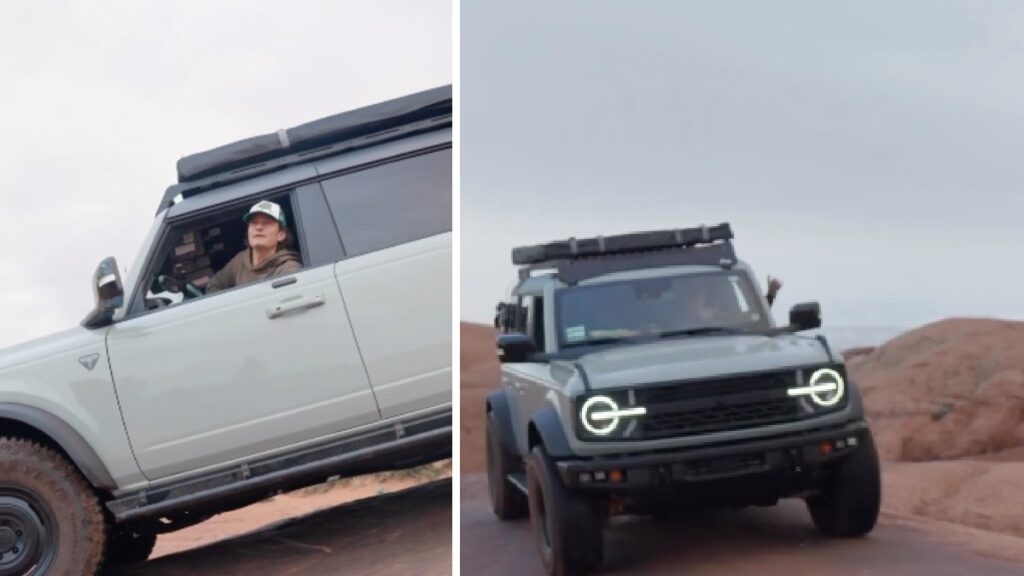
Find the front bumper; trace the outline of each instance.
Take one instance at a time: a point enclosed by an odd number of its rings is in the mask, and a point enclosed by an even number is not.
[[[843,459],[863,445],[870,433],[866,422],[859,420],[839,426],[728,444],[640,454],[560,460],[556,465],[564,483],[568,488],[592,491],[625,492],[664,488],[695,487],[751,480],[756,487],[778,495],[806,490],[814,486],[822,470],[830,463]]]

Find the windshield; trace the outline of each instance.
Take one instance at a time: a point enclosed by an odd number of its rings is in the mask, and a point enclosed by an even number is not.
[[[762,331],[770,328],[769,319],[747,274],[733,271],[716,272],[636,279],[565,288],[557,292],[557,319],[560,347],[564,348],[614,342],[647,336],[661,338],[742,331]]]

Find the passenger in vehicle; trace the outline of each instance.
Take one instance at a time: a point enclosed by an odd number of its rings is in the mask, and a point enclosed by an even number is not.
[[[248,224],[247,240],[248,248],[240,252],[222,269],[211,278],[206,290],[207,294],[252,282],[296,272],[302,268],[300,255],[292,249],[294,241],[286,223],[286,217],[279,204],[268,201],[261,201],[253,206],[243,218]]]
[[[721,295],[715,292],[708,286],[696,286],[692,293],[687,297],[685,313],[688,326],[706,326],[724,323],[726,307],[721,300]]]
[[[714,285],[702,285],[698,284],[691,287],[686,297],[684,305],[680,311],[681,317],[676,321],[682,326],[699,326],[726,325],[735,322],[743,322],[747,319],[736,306],[728,303],[721,292],[716,291]],[[770,307],[772,305],[782,285],[781,280],[768,276],[768,286],[765,296]]]

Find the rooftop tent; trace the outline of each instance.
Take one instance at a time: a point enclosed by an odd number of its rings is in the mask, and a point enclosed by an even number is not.
[[[732,240],[733,236],[729,223],[723,223],[716,226],[631,233],[613,236],[563,240],[542,244],[515,248],[512,252],[512,260],[514,265],[526,265],[564,258],[578,258],[634,252],[677,247],[686,247],[718,241]]]
[[[341,113],[277,132],[253,137],[206,151],[183,157],[177,162],[178,182],[187,182],[257,162],[288,154],[309,150],[336,142],[374,133],[412,122],[451,113],[451,86],[445,86],[347,112]]]
[[[384,139],[379,137],[412,125],[423,124],[426,130],[433,123],[451,122],[452,106],[452,89],[448,85],[327,117],[294,127],[249,138],[183,157],[177,163],[178,184],[169,188],[161,202],[160,208],[167,207],[179,193],[204,187],[204,182],[221,183],[234,179],[225,176],[246,167],[268,163],[273,170],[288,165],[287,159],[293,159],[296,163],[312,159],[299,154],[344,142],[353,144],[335,152],[360,147],[359,139],[366,139],[364,146],[376,143]],[[256,175],[248,171],[244,177]]]
[[[734,265],[736,258],[732,243],[733,235],[729,223],[720,225],[644,232],[588,238],[571,239],[515,248],[511,251],[513,264],[521,266],[520,277],[527,278],[532,270],[555,268],[561,280],[570,284],[605,273],[649,267],[676,265]]]

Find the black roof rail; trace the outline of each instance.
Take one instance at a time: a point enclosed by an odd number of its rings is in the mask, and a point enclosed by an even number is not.
[[[219,186],[321,158],[452,125],[452,87],[447,85],[324,118],[284,130],[253,137],[181,158],[177,163],[178,183],[167,188],[156,212],[172,205],[176,196],[188,197]]]
[[[537,270],[554,270],[561,281],[571,284],[606,273],[655,267],[682,265],[704,265],[731,268],[737,260],[732,243],[733,235],[728,222],[713,226],[643,232],[613,236],[576,239],[515,248],[512,252],[513,263],[520,266],[520,279],[524,280]]]

